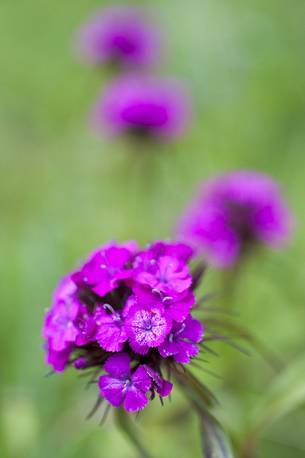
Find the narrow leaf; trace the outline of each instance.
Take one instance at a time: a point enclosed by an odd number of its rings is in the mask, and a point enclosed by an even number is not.
[[[228,438],[218,422],[211,414],[201,413],[200,418],[201,426],[202,440],[203,456],[206,458],[232,458],[234,457],[230,442]]]

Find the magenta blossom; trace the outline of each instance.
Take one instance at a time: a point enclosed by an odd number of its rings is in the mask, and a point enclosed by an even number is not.
[[[138,354],[146,354],[149,350],[149,348],[157,347],[163,342],[171,327],[171,322],[168,317],[164,314],[164,310],[160,307],[158,303],[152,304],[138,303],[138,305],[134,305],[129,311],[126,320],[126,329],[129,336],[131,346]]]
[[[47,314],[43,330],[43,335],[49,342],[48,348],[57,352],[60,352],[64,350],[68,347],[70,342],[74,342],[77,335],[78,331],[74,324],[74,321],[78,314],[80,305],[75,297],[76,287],[69,277],[65,277],[60,283],[54,294],[53,303]]]
[[[90,287],[94,293],[100,296],[103,296],[119,285],[119,282],[131,276],[132,272],[128,265],[132,257],[132,252],[127,244],[121,245],[111,244],[96,250],[86,263],[83,266],[80,271],[76,272],[72,277],[73,281],[79,286]]]
[[[111,136],[115,136],[125,134],[131,134],[137,137],[143,138],[147,137],[155,139],[166,140],[174,139],[182,134],[186,126],[189,117],[190,109],[189,99],[183,87],[175,81],[157,79],[145,76],[132,76],[128,75],[120,78],[109,85],[104,91],[101,97],[97,102],[93,110],[92,117],[93,124],[97,132],[105,133]]]
[[[192,254],[192,250],[184,244],[165,244],[160,242],[149,246],[147,249],[139,253],[136,258],[134,264],[134,272],[133,274],[134,288],[141,287],[145,287],[160,294],[163,298],[169,296],[178,296],[180,299],[184,293],[191,288],[192,280],[187,263]]]
[[[176,362],[185,364],[189,363],[191,358],[195,357],[199,351],[199,347],[195,344],[202,340],[203,334],[203,328],[201,322],[193,318],[189,315],[183,323],[174,323],[171,331],[164,342],[159,347],[159,351],[162,357],[166,358],[170,356],[173,356]]]
[[[290,234],[292,218],[282,197],[277,184],[267,176],[253,171],[238,171],[213,179],[204,185],[198,197],[187,210],[179,224],[178,235],[191,243],[199,252],[203,252],[211,263],[219,267],[226,267],[235,263],[250,246],[258,242],[275,247],[282,245]]]
[[[140,272],[135,275],[135,281],[144,286],[148,286],[153,290],[163,293],[165,295],[173,295],[182,293],[191,287],[192,279],[189,272],[188,266],[180,262],[175,258],[168,256],[164,256],[156,260],[151,260],[145,271],[140,270]]]
[[[96,309],[94,313],[94,317],[97,328],[96,339],[100,346],[104,349],[110,352],[117,352],[122,350],[125,341],[128,339],[125,327],[124,321],[120,312],[115,310],[109,305],[105,304],[103,307],[99,306]]]
[[[144,367],[140,365],[132,374],[130,367],[130,358],[128,354],[124,353],[119,353],[108,358],[104,366],[105,371],[110,375],[102,375],[99,380],[99,385],[101,393],[110,403],[113,407],[119,407],[124,404],[125,410],[131,412],[141,410],[147,405],[148,401],[146,394],[151,386],[151,380]]]
[[[143,9],[125,6],[123,7],[114,7],[108,8],[94,16],[90,21],[81,28],[77,40],[77,47],[81,55],[86,62],[94,64],[109,64],[118,65],[121,67],[144,67],[157,62],[160,55],[160,35],[159,31],[145,13]]]

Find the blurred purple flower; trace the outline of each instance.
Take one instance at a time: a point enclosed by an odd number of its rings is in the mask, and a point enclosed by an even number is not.
[[[57,372],[62,372],[65,368],[69,360],[71,354],[73,350],[73,345],[69,344],[67,344],[67,345],[63,350],[59,351],[54,350],[51,342],[49,341],[46,346],[46,363],[52,366],[54,371]]]
[[[181,135],[184,131],[190,115],[190,104],[189,99],[183,87],[175,81],[158,79],[141,76],[128,75],[120,78],[115,81],[108,86],[94,107],[92,114],[92,122],[94,127],[98,133],[105,133],[111,136],[126,134],[130,134],[136,137],[146,137],[158,140],[168,140],[173,139]]]
[[[160,56],[160,35],[159,31],[141,8],[123,6],[125,7],[111,7],[104,10],[95,15],[91,20],[80,29],[76,43],[77,50],[85,62],[96,64],[103,64],[107,63],[127,67],[144,67],[156,63]]]
[[[236,262],[249,247],[258,242],[275,247],[281,246],[290,235],[292,218],[290,213],[282,197],[277,183],[267,176],[258,172],[246,171],[238,171],[209,180],[202,188],[197,199],[192,203],[183,216],[177,231],[180,237],[193,245],[200,252],[204,253],[209,261],[217,267],[227,267]]]
[[[74,296],[76,289],[75,284],[71,281],[70,277],[65,277],[60,283],[53,296],[53,303],[46,316],[45,323],[43,329],[43,335],[49,342],[48,346],[49,350],[53,350],[56,352],[60,352],[66,349],[70,342],[74,342],[78,332],[77,328],[73,325],[78,313],[80,305]]]
[[[110,375],[102,375],[99,380],[99,385],[101,393],[110,403],[113,407],[119,407],[123,404],[126,411],[133,412],[143,409],[147,405],[148,401],[146,394],[150,388],[152,383],[150,378],[143,366],[140,366],[131,374],[130,363],[131,361],[129,355],[125,353],[119,353],[108,358],[104,366],[105,371]]]

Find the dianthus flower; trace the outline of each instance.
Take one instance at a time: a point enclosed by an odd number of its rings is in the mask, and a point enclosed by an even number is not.
[[[179,237],[186,241],[207,257],[208,261],[218,267],[226,267],[235,263],[249,248],[257,243],[265,244],[274,247],[281,246],[289,236],[291,227],[291,216],[284,201],[278,186],[271,178],[261,173],[250,171],[237,171],[213,179],[204,184],[197,198],[191,204],[183,216],[178,228]]]
[[[178,82],[167,79],[160,79],[144,76],[127,75],[119,78],[106,87],[94,108],[92,114],[92,123],[97,133],[105,133],[110,136],[116,136],[124,134],[129,134],[137,138],[148,138],[158,140],[169,140],[174,139],[183,133],[189,118],[190,110],[189,99],[184,89]]]
[[[108,64],[117,65],[121,67],[129,67],[135,68],[144,67],[156,63],[160,56],[160,35],[159,31],[141,8],[131,7],[112,7],[98,13],[86,24],[82,26],[78,34],[76,46],[79,53],[85,62],[96,64]]]
[[[52,305],[46,315],[42,334],[46,340],[47,361],[57,373],[72,365],[77,370],[94,369],[101,374],[98,380],[100,396],[115,407],[123,407],[128,411],[136,411],[145,407],[157,394],[162,398],[170,395],[173,384],[164,378],[163,372],[169,373],[172,366],[176,364],[187,364],[197,355],[203,334],[203,328],[201,322],[191,316],[191,309],[195,302],[191,270],[189,264],[193,255],[192,249],[187,245],[175,242],[157,242],[140,251],[134,242],[119,244],[112,242],[95,250],[78,270],[65,277],[55,292]]]

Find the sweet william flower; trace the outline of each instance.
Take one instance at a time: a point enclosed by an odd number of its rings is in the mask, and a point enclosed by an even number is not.
[[[151,260],[145,271],[141,271],[135,275],[135,281],[142,285],[150,287],[151,289],[162,293],[167,296],[183,293],[185,291],[191,286],[192,280],[188,268],[185,264],[179,262],[176,258],[168,256],[163,256],[156,260]]]
[[[108,358],[107,362],[105,363],[104,368],[108,375],[104,375],[99,378],[99,386],[101,393],[110,403],[113,407],[119,407],[124,404],[125,410],[131,412],[141,410],[147,405],[148,401],[146,394],[151,386],[151,380],[144,367],[140,365],[132,374],[130,366],[131,361],[129,355],[125,353],[119,353]]]
[[[203,334],[203,328],[200,322],[189,315],[183,323],[174,323],[171,332],[167,336],[166,340],[159,347],[160,354],[165,358],[173,356],[176,362],[185,364],[189,363],[191,358],[195,357],[200,350],[196,344],[202,340]]]
[[[146,354],[149,350],[151,348],[159,346],[164,340],[171,327],[171,321],[164,313],[163,308],[157,303],[146,304],[139,301],[139,303],[130,308],[125,323],[127,332],[129,336],[131,346],[138,354]]]
[[[89,287],[94,293],[100,296],[103,296],[118,286],[119,282],[131,276],[132,271],[127,266],[132,257],[132,250],[134,249],[134,245],[128,244],[121,245],[109,244],[97,250],[90,256],[88,261],[83,265],[81,269],[73,274],[72,279],[77,286]]]
[[[125,343],[128,338],[127,336],[126,327],[122,316],[120,312],[113,309],[108,303],[103,306],[98,306],[94,313],[94,318],[97,328],[96,336],[96,340],[101,347],[106,350],[110,352],[116,352],[121,351]]]
[[[101,65],[108,64],[125,68],[141,68],[149,66],[158,62],[160,55],[160,32],[142,8],[123,6],[121,7],[110,7],[97,13],[88,23],[83,25],[78,34],[76,44],[78,52],[84,61],[92,64]]]
[[[141,75],[127,75],[119,78],[106,87],[93,109],[91,117],[93,126],[97,133],[106,134],[110,136],[129,135],[135,138],[165,141],[175,139],[183,134],[190,116],[190,103],[189,98],[183,86],[173,79],[160,79]]]
[[[69,277],[65,277],[60,283],[54,294],[52,305],[47,314],[43,330],[43,335],[49,342],[48,348],[56,352],[60,352],[66,349],[70,342],[74,342],[78,332],[77,328],[74,325],[74,321],[78,314],[80,305],[74,295],[76,291],[76,287]]]
[[[276,182],[266,175],[256,172],[243,170],[234,172],[212,179],[202,186],[198,197],[189,207],[184,214],[179,225],[177,232],[180,238],[186,240],[207,257],[208,261],[218,267],[227,267],[237,262],[243,254],[247,252],[250,247],[257,243],[268,245],[272,247],[281,247],[290,235],[292,218]]]

